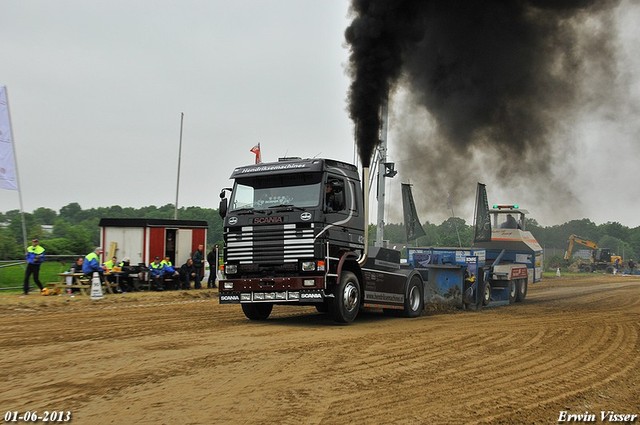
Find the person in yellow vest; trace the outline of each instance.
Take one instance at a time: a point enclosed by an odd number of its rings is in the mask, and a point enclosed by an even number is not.
[[[167,289],[179,289],[180,286],[179,281],[179,272],[175,270],[172,264],[170,257],[166,256],[161,262],[162,267],[163,265],[165,283],[169,283],[171,286]],[[171,281],[167,282],[167,280],[168,279]]]
[[[92,276],[94,272],[98,272],[101,282],[104,282],[104,268],[100,264],[100,256],[103,251],[101,247],[96,247],[94,251],[85,256],[84,261],[82,267],[82,272],[86,275],[90,277]]]
[[[105,269],[107,272],[112,270],[113,268],[118,266],[117,257],[116,258],[115,256],[111,258],[111,260],[106,261],[103,265]]]
[[[157,291],[164,291],[164,267],[159,256],[156,256],[149,266],[149,277],[152,282],[152,289],[155,289]]]
[[[113,256],[111,259],[103,263],[103,266],[105,270],[107,280],[112,283],[118,283],[118,286],[115,288],[116,292],[121,293],[126,291],[123,288],[124,285],[119,282],[119,278],[118,278],[113,274],[120,272],[121,268],[117,260],[117,256]]]
[[[40,264],[45,260],[45,249],[40,245],[38,239],[32,239],[32,245],[28,247],[25,258],[27,263],[23,285],[23,291],[24,295],[28,295],[30,283],[29,285],[30,276],[33,275],[34,281],[41,291],[44,289],[39,279]]]

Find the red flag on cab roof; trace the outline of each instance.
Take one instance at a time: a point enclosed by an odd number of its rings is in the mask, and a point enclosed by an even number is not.
[[[259,143],[250,149],[251,152],[255,154],[255,164],[258,164],[262,162],[261,160],[261,156],[260,143]]]

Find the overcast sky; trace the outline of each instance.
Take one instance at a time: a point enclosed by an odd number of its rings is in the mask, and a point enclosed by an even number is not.
[[[254,162],[250,148],[260,142],[264,161],[276,160],[279,156],[325,157],[354,162],[353,125],[347,113],[347,94],[350,80],[346,70],[349,52],[344,40],[344,31],[350,22],[348,0],[203,1],[167,1],[5,0],[0,7],[0,85],[7,86],[24,211],[45,207],[57,210],[74,201],[84,208],[115,205],[138,207],[175,203],[181,112],[184,118],[179,205],[217,208],[220,188],[230,185],[228,178],[234,167]],[[576,157],[566,159],[579,201],[574,210],[553,214],[558,209],[534,197],[517,200],[544,226],[587,217],[599,224],[614,220],[631,227],[640,226],[640,190],[637,124],[640,98],[639,5],[623,1],[616,23],[620,34],[620,58],[627,94],[624,120],[605,108],[578,119],[575,131]],[[0,212],[19,208],[18,192],[0,189]],[[402,167],[402,148],[394,143],[394,122],[390,122],[389,157]],[[399,196],[402,174],[388,183],[390,197]],[[455,213],[471,223],[472,202]],[[438,216],[419,218],[439,223],[449,214],[445,206]],[[390,208],[388,222],[401,222],[398,211]],[[502,201],[488,187],[490,203]]]

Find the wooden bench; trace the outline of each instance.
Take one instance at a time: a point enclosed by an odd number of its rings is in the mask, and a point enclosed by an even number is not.
[[[54,291],[58,293],[64,293],[68,289],[79,289],[79,292],[85,295],[90,295],[92,286],[91,279],[87,278],[80,278],[78,279],[74,279],[74,283],[70,285],[65,282],[53,282],[47,283],[47,287]],[[106,281],[102,283],[103,288],[109,293],[113,294],[117,292],[118,284],[114,282]]]
[[[87,283],[79,283],[81,284],[76,283],[68,285],[64,282],[53,282],[47,283],[47,287],[51,290],[56,291],[56,293],[65,293],[69,289],[79,289],[79,292],[85,295],[90,295],[91,285],[87,279]],[[84,282],[81,279],[80,282]]]

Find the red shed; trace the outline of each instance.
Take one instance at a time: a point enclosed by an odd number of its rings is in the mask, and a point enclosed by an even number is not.
[[[187,260],[201,243],[204,247],[203,253],[206,257],[206,245],[208,225],[206,221],[196,220],[148,219],[104,218],[99,221],[101,245],[105,251],[103,261],[110,255],[116,255],[119,261],[128,256],[132,265],[143,263],[147,265],[157,256],[163,257],[168,256],[177,268]]]

